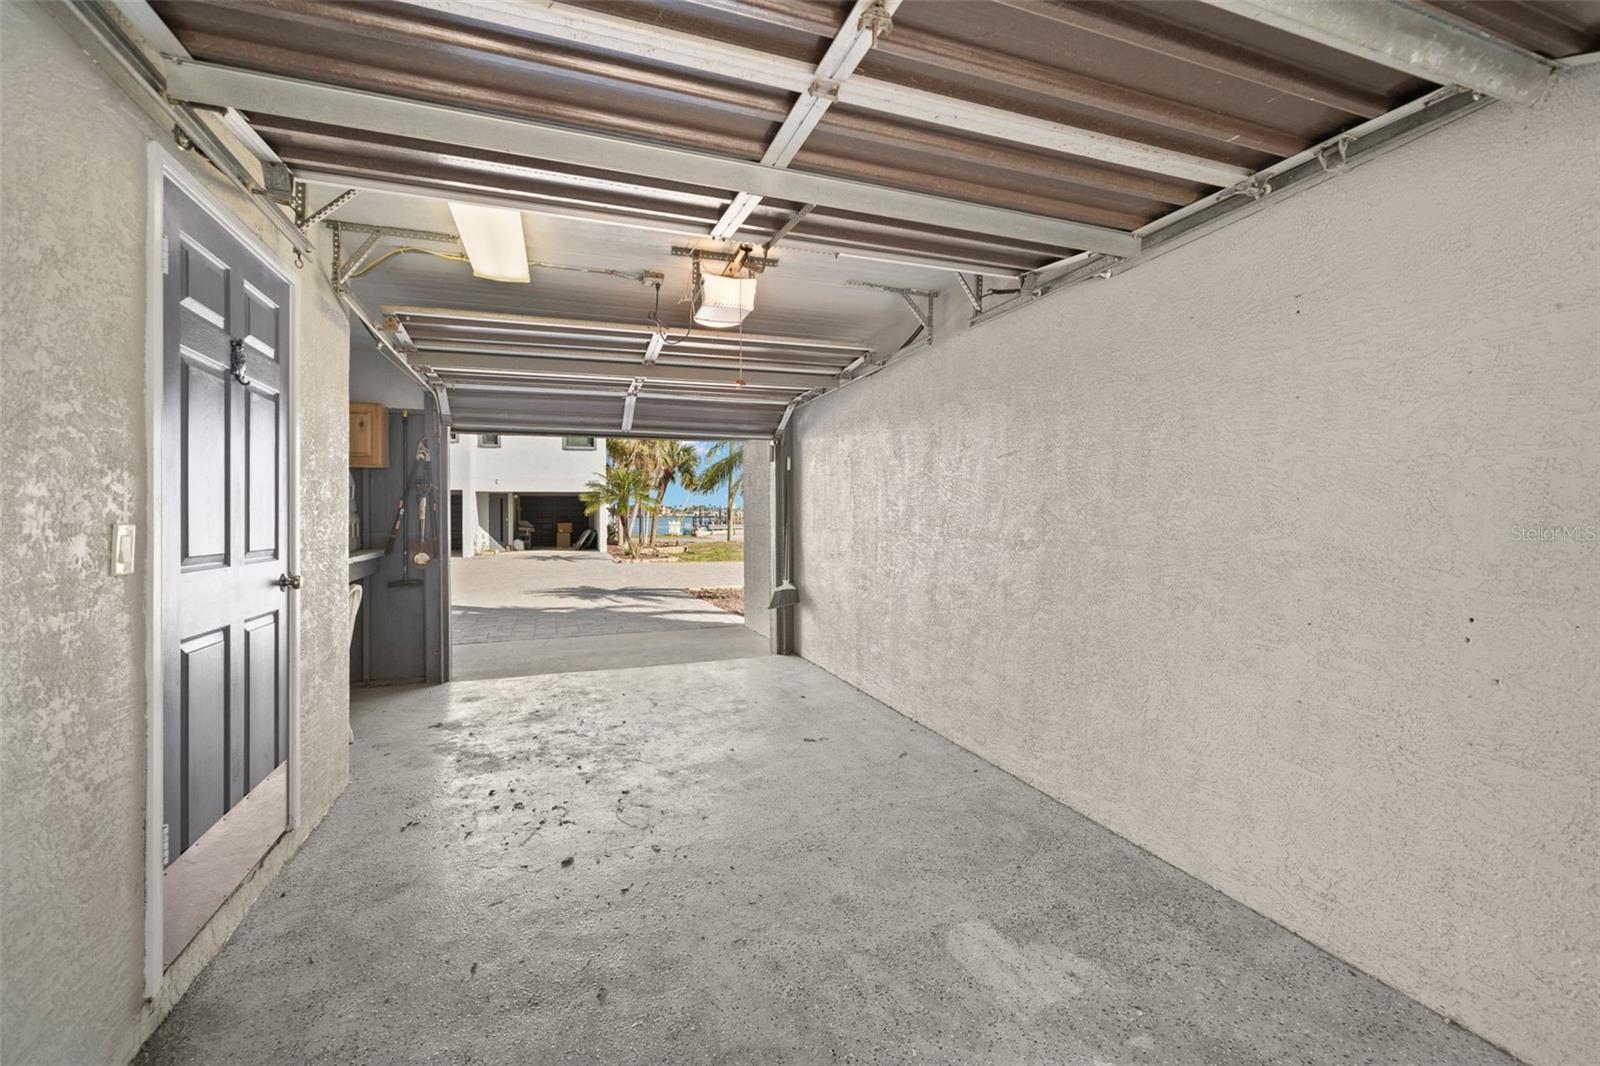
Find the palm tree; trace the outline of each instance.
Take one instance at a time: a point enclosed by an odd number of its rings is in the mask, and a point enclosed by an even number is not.
[[[639,553],[637,544],[630,535],[629,529],[639,510],[653,505],[655,501],[650,495],[652,483],[648,476],[635,466],[621,463],[608,462],[603,478],[590,480],[581,496],[587,514],[593,514],[605,506],[617,517],[621,535],[621,546],[637,559]]]
[[[661,466],[664,440],[642,439],[608,440],[608,457],[614,462],[636,472],[647,486],[654,486]],[[644,516],[644,506],[640,504],[639,513],[628,515],[630,538],[636,534],[639,541],[645,541]]]
[[[737,441],[721,441],[713,445],[707,453],[707,459],[712,461],[695,479],[696,487],[704,491],[711,491],[726,484],[727,491],[727,522],[726,539],[731,542],[733,523],[733,508],[735,496],[742,490],[744,451],[744,443]]]
[[[696,483],[700,453],[691,444],[677,440],[660,441],[659,463],[654,487],[656,501],[650,516],[648,542],[650,546],[654,546],[660,510],[668,489],[675,480],[689,488]]]

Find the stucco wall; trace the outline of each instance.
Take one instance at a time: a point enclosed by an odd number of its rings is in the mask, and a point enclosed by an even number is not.
[[[1077,286],[962,335],[804,408],[796,417],[801,654],[1363,969],[1538,1064],[1587,1062],[1600,1044],[1600,683],[1600,548],[1586,531],[1600,524],[1600,69],[1567,78],[1539,108],[1497,105],[1114,280]],[[1580,542],[1528,540],[1516,527],[1578,526]]]
[[[770,635],[770,613],[767,608],[773,585],[771,550],[772,527],[770,459],[771,445],[762,439],[745,442],[745,464],[742,493],[744,516],[744,576],[745,624],[763,636]]]
[[[0,730],[0,851],[0,1058],[9,1063],[114,1063],[125,1061],[239,920],[251,900],[326,811],[348,779],[347,617],[345,544],[348,340],[345,317],[313,266],[298,272],[295,373],[299,375],[301,464],[295,484],[301,516],[300,759],[302,822],[175,964],[156,1008],[143,1004],[145,810],[147,553],[132,578],[109,576],[110,529],[116,520],[138,522],[141,552],[148,550],[145,348],[147,143],[172,142],[75,48],[40,4],[1,4],[0,190],[6,253],[3,261],[4,331],[0,538],[7,600]],[[228,204],[238,202],[197,163],[191,169]],[[237,219],[265,234],[268,225],[241,207]]]
[[[561,438],[504,434],[499,447],[480,447],[478,434],[460,434],[458,441],[450,446],[451,456],[452,490],[461,490],[469,486],[478,493],[517,492],[579,493],[590,480],[603,478],[606,464],[606,439],[596,437],[593,449],[565,449]]]
[[[425,400],[422,388],[418,383],[370,344],[363,334],[352,334],[361,342],[352,344],[350,359],[349,399],[354,402],[380,403],[391,409],[423,410]]]

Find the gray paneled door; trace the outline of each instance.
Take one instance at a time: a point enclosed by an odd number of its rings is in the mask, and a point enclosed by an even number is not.
[[[287,570],[289,293],[288,283],[169,180],[164,187],[163,263],[164,390],[162,412],[162,662],[164,693],[164,862],[173,861],[288,757],[288,693]]]

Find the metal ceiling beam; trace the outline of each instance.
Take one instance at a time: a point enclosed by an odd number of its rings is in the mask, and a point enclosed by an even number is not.
[[[334,168],[321,164],[301,164],[294,166],[295,176],[303,182],[338,187],[354,187],[367,191],[421,197],[446,202],[461,202],[612,225],[681,237],[709,237],[711,220],[702,223],[681,218],[628,214],[502,192],[485,191],[463,187],[449,188],[400,175],[380,176]]]
[[[1127,232],[943,198],[597,135],[526,121],[208,64],[172,60],[168,73],[168,95],[176,100],[351,127],[390,135],[416,138],[707,187],[741,189],[757,195],[1034,242],[1121,255],[1137,254],[1140,239]]]
[[[420,182],[297,166],[294,173],[302,182],[339,187],[358,187],[368,191],[502,207],[534,214],[550,215],[667,234],[681,238],[707,238],[710,230],[709,224],[702,227],[684,222],[613,214],[517,197],[464,189],[446,189]],[[941,259],[910,253],[898,254],[891,250],[873,251],[862,246],[835,246],[810,238],[787,236],[784,243],[788,250],[910,267],[944,273],[961,271],[1015,279],[1019,270],[955,258]]]
[[[544,46],[543,42],[505,33],[481,24],[443,23],[415,9],[370,9],[348,5],[318,4],[312,12],[298,3],[291,10],[275,5],[272,18],[283,16],[315,33],[329,28],[357,30],[365,40],[410,46],[426,43],[454,51],[481,53],[542,69],[553,66],[578,77],[621,82],[648,94],[683,97],[690,107],[709,106],[732,116],[781,122],[789,110],[788,102],[765,86],[736,85],[688,72]],[[1009,159],[1011,168],[1115,192],[1149,196],[1175,205],[1194,199],[1186,183],[1154,175],[1112,170],[1060,156],[1047,156],[990,142],[986,150],[992,166]],[[880,154],[900,145],[964,162],[972,156],[970,140],[948,129],[911,128],[883,114],[835,109],[828,111],[826,124],[831,132],[869,140]],[[317,68],[293,50],[275,48],[265,53],[257,47],[248,66],[297,77],[318,78]],[[436,99],[437,79],[385,80],[370,64],[362,64],[366,87],[418,99]],[[736,146],[749,137],[713,137],[700,130],[704,143],[676,140],[686,129],[659,128],[663,139],[701,150],[742,157],[761,153],[765,142],[748,151]],[[591,110],[580,115],[557,108],[544,112],[545,120],[629,136],[626,128],[604,124],[624,120]],[[473,90],[483,110],[522,113],[510,100],[515,94],[482,90]],[[872,181],[872,176],[851,171],[852,161],[835,155],[824,169],[836,176]],[[831,38],[837,30],[837,17],[824,8],[812,10],[819,34]],[[738,14],[761,18],[772,9],[736,0]],[[898,37],[879,42],[886,54],[898,48]],[[237,62],[239,52],[217,54],[216,62]],[[1223,142],[1233,144],[1241,129],[1234,125]],[[718,212],[726,205],[726,196],[710,197]],[[1049,85],[1060,88],[1061,72],[1054,71]],[[899,36],[917,36],[916,31],[902,27]]]
[[[806,94],[816,76],[812,64],[578,6],[559,3],[524,4],[500,0],[434,0],[433,6],[461,16],[706,74]],[[1247,169],[1200,157],[987,106],[873,78],[854,77],[840,86],[836,102],[909,119],[1220,187],[1230,185],[1247,176]]]
[[[627,381],[639,376],[648,382],[678,382],[688,384],[714,384],[733,385],[735,369],[592,360],[580,358],[557,358],[458,353],[436,353],[420,350],[409,357],[413,366],[428,366],[442,373],[472,371],[506,374],[608,378]],[[791,390],[797,393],[810,388],[835,384],[838,376],[834,373],[799,373],[747,368],[740,375],[748,386]]]
[[[178,38],[151,6],[148,0],[101,0],[113,7],[151,50],[160,55],[189,58],[190,54]],[[222,123],[257,160],[265,168],[272,165],[282,166],[282,161],[236,109],[228,109],[221,117]]]
[[[797,98],[760,159],[763,166],[784,168],[793,160],[835,99],[842,83],[847,80],[874,45],[902,0],[856,0],[816,68],[814,81]],[[713,228],[711,236],[731,240],[749,216],[761,204],[761,197],[740,191]]]
[[[127,23],[115,13],[90,0],[75,0],[45,5],[46,10],[136,104],[157,120],[173,123],[174,135],[184,149],[192,148],[209,161],[234,188],[243,194],[295,249],[297,261],[314,254],[315,244],[281,211],[270,189],[232,151],[193,108],[170,99],[166,92],[165,73],[147,51],[145,44],[130,34]]]
[[[1151,17],[1159,10],[1150,5],[1069,3],[1058,0],[995,0],[1002,5],[1039,17],[1296,97],[1371,119],[1389,109],[1385,96],[1355,87],[1255,51],[1228,40]]]
[[[1257,177],[1258,198],[1226,191],[1206,198],[1148,225],[1142,232],[1147,238],[1142,256],[1128,261],[1088,254],[1072,258],[1070,269],[1038,283],[1015,299],[973,317],[975,326],[1002,316],[1061,289],[1093,280],[1111,279],[1242,218],[1355,168],[1493,103],[1487,96],[1459,88],[1442,88],[1262,171]]]
[[[1453,21],[1420,6],[1393,0],[1204,0],[1215,7],[1335,49],[1441,85],[1457,85],[1494,98],[1520,103],[1534,103],[1543,97],[1556,65],[1503,39]]]

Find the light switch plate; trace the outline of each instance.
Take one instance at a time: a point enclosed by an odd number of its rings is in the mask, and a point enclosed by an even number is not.
[[[135,573],[136,553],[136,525],[129,523],[119,523],[114,526],[112,553],[112,572],[114,576],[125,576]]]

